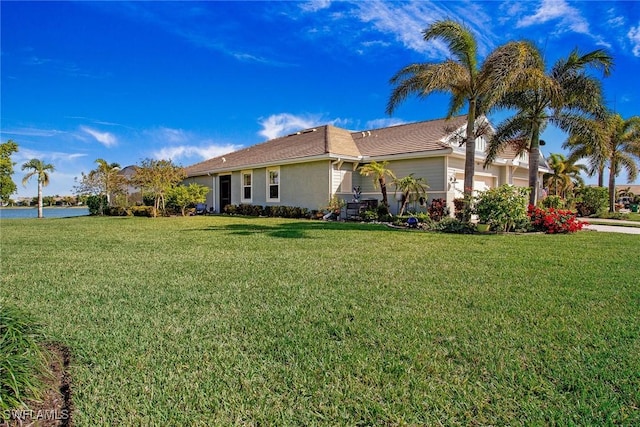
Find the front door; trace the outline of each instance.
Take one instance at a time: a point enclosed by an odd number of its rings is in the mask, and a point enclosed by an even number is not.
[[[224,207],[231,204],[231,175],[224,175],[219,177],[219,184],[220,188],[219,195],[219,206],[220,212],[224,212]]]

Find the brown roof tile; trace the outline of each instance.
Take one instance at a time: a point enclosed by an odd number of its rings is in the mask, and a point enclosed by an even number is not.
[[[233,169],[254,165],[314,156],[325,154],[325,140],[326,126],[299,131],[294,134],[277,138],[217,157],[186,167],[187,176],[192,176],[213,171]]]
[[[419,122],[360,132],[353,132],[330,125],[303,130],[287,136],[277,138],[192,165],[186,168],[187,176],[195,176],[212,172],[228,170],[237,170],[244,167],[252,167],[259,164],[266,164],[326,155],[355,157],[368,156],[379,156],[429,151],[449,148],[448,144],[441,140],[466,123],[466,116],[460,116],[447,120],[443,119]]]
[[[352,135],[359,150],[364,156],[378,156],[431,151],[451,147],[441,140],[466,123],[466,116],[459,116],[448,120],[440,119],[400,125],[362,132],[354,132]]]

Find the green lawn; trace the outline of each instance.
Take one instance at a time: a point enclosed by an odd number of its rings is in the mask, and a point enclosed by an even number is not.
[[[640,425],[640,273],[638,236],[587,232],[570,235],[452,235],[391,230],[381,226],[238,217],[144,218],[84,218],[1,221],[0,226],[2,270],[0,298],[26,309],[43,321],[46,334],[71,348],[74,421],[77,426],[116,425],[574,425]]]

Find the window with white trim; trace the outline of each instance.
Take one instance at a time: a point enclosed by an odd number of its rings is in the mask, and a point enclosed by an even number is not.
[[[242,202],[252,202],[252,171],[241,171],[242,181]]]
[[[480,136],[480,137],[476,139],[476,151],[485,152],[486,148],[486,140],[484,136]]]
[[[267,201],[280,201],[280,190],[279,192],[280,184],[280,167],[275,167],[273,168],[267,168],[266,172],[267,174]]]

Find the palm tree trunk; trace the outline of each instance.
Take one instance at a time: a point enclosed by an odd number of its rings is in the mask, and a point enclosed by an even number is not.
[[[604,166],[603,166],[599,168],[598,173],[598,186],[600,187],[604,187]]]
[[[469,99],[469,110],[467,120],[465,143],[465,161],[464,184],[464,193],[465,207],[463,217],[463,221],[469,221],[470,219],[472,197],[474,184],[475,158],[475,133],[476,99]]]
[[[38,218],[43,218],[43,206],[42,185],[42,181],[38,179]]]
[[[534,124],[532,128],[531,140],[529,156],[529,183],[530,191],[529,204],[535,206],[537,201],[538,174],[539,164],[539,128],[537,124]]]
[[[617,169],[617,165],[615,161],[611,160],[610,163],[609,187],[609,212],[615,212],[615,180]]]
[[[382,202],[388,209],[389,207],[388,199],[387,194],[386,181],[383,176],[382,178],[379,178],[379,183],[381,188],[382,198]]]
[[[397,215],[401,216],[403,215],[406,208],[406,206],[408,202],[409,192],[405,192],[407,193],[403,193],[403,201],[401,206],[400,213]]]

